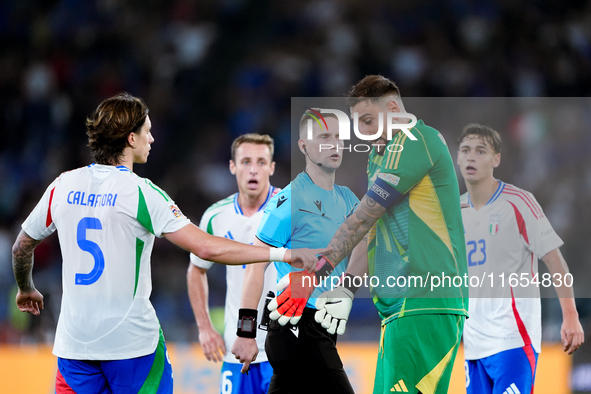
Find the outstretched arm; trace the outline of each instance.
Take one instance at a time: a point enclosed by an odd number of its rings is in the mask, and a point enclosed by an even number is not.
[[[317,254],[325,252],[325,249],[309,249],[305,248],[299,249],[281,251],[281,249],[249,245],[241,243],[221,237],[214,236],[205,232],[193,224],[189,224],[172,233],[165,233],[164,237],[176,245],[196,255],[202,259],[218,263],[229,265],[239,265],[259,262],[278,261],[282,261],[301,268],[310,269],[316,266],[317,262]]]
[[[268,263],[261,263],[259,264],[251,264],[246,267],[244,276],[241,301],[241,308],[253,309],[257,309],[263,291],[265,272]],[[258,354],[258,346],[255,338],[239,337],[236,338],[231,350],[235,356],[243,365],[241,369],[241,373],[246,373],[249,369],[250,363],[254,361]],[[255,237],[254,245],[267,246],[267,245]]]
[[[565,280],[565,276],[569,271],[567,263],[557,247],[542,257],[542,259],[548,268],[553,278],[557,275],[562,279],[562,286],[555,287],[561,307],[563,316],[563,323],[561,329],[561,336],[564,347],[563,350],[571,355],[584,341],[584,332],[579,320],[579,316],[576,308],[573,288],[568,286],[564,285]]]
[[[199,256],[201,259],[229,265],[240,265],[255,262],[264,262],[270,260],[270,248],[266,247],[259,247],[236,242],[222,237],[212,236],[191,223],[172,233],[164,233],[165,238],[178,246]],[[289,257],[290,252],[286,251],[285,257]]]
[[[35,288],[32,277],[33,263],[33,256],[34,250],[41,240],[36,240],[32,238],[25,232],[21,230],[12,249],[12,260],[13,272],[17,283],[18,289],[16,297],[16,302],[19,309],[23,312],[28,312],[36,315],[40,315],[40,309],[44,309],[43,300],[43,296]]]
[[[327,249],[333,249],[324,255],[334,264],[337,265],[348,255],[352,252],[356,245],[358,245],[377,221],[386,213],[386,208],[379,204],[372,198],[367,195],[365,195],[352,215],[343,222],[336,232],[329,244]]]
[[[190,263],[187,273],[187,282],[189,298],[196,320],[199,332],[199,341],[205,356],[207,360],[216,362],[223,361],[223,356],[226,352],[224,341],[222,337],[214,328],[211,319],[208,306],[208,296],[209,294],[207,276],[207,270]]]

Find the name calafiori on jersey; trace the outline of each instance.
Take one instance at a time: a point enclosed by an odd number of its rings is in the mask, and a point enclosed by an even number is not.
[[[101,206],[115,206],[116,201],[118,194],[90,194],[87,196],[85,196],[85,192],[77,191],[70,191],[67,196],[67,200],[68,204],[94,207]]]

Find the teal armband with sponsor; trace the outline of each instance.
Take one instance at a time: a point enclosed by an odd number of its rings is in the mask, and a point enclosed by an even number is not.
[[[369,189],[366,194],[369,198],[370,197],[383,207],[387,209],[391,207],[395,202],[402,194],[396,190],[393,186],[382,178],[378,177]]]

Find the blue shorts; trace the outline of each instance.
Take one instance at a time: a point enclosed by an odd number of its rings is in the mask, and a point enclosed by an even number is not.
[[[467,394],[529,394],[533,392],[538,355],[530,344],[526,346],[501,352],[488,357],[476,360],[466,360],[465,364],[466,374],[466,382]]]
[[[56,380],[56,394],[112,394],[125,393],[158,394],[173,394],[173,383],[172,370],[167,351],[162,336],[155,352],[149,355],[130,359],[102,361],[84,360],[75,360],[58,358],[58,368]]]
[[[220,394],[267,394],[273,370],[269,362],[268,362],[255,363],[250,365],[250,369],[247,375],[240,372],[242,364],[229,363],[223,362],[220,379]]]

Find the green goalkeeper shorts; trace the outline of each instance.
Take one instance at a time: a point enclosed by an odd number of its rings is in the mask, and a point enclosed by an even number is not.
[[[447,393],[454,362],[461,339],[466,316],[442,314],[440,315],[417,315],[407,316],[390,321],[382,327],[373,394],[389,394],[397,392],[431,394]]]

